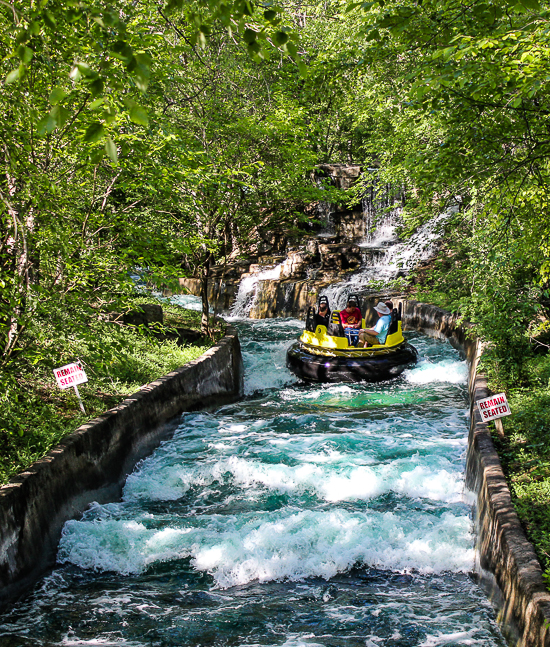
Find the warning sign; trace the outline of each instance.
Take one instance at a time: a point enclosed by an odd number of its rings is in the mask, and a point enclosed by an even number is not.
[[[488,421],[510,415],[511,413],[506,397],[505,393],[500,393],[485,399],[476,401],[476,403],[481,414],[483,421]]]
[[[88,381],[86,374],[80,365],[74,362],[73,364],[69,364],[60,368],[54,369],[54,374],[58,385],[62,390],[70,387],[75,387],[80,384],[85,383]]]

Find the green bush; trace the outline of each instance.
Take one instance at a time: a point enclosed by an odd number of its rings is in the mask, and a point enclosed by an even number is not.
[[[91,418],[96,416],[115,405],[147,383],[198,357],[212,345],[211,340],[179,347],[174,341],[160,341],[145,327],[124,326],[101,320],[96,316],[90,318],[86,326],[71,326],[68,316],[66,321],[46,319],[37,322],[30,334],[34,352],[30,356],[38,359],[20,364],[20,369],[7,384],[5,392],[0,397],[0,482],[4,483],[13,475],[21,471],[46,453],[66,435]],[[80,411],[74,389],[58,390],[52,369],[79,360],[84,366],[89,382],[78,386],[87,415]],[[200,324],[200,314],[163,303],[167,323],[172,326],[195,328]],[[151,303],[153,300],[140,297],[139,302]]]
[[[523,387],[508,390],[508,397],[513,415],[503,419],[505,438],[494,434],[494,439],[509,485],[512,497],[516,510],[528,537],[533,544],[543,567],[546,580],[550,585],[550,382],[550,356],[539,356],[531,359],[525,363],[525,378]]]

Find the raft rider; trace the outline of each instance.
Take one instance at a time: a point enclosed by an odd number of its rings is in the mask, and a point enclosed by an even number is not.
[[[328,328],[330,320],[330,315],[331,313],[328,302],[328,298],[325,296],[321,296],[319,299],[318,308],[318,312],[314,315],[313,322],[314,330],[318,325],[322,325]]]
[[[340,312],[340,318],[344,332],[350,346],[357,346],[359,339],[359,333],[361,326],[362,315],[360,310],[357,305],[357,301],[351,296],[348,300],[346,308]]]
[[[379,318],[374,327],[367,329],[361,329],[359,333],[359,345],[363,347],[371,346],[375,344],[385,345],[386,340],[391,322],[391,311],[385,303],[379,302],[373,309],[378,313]]]

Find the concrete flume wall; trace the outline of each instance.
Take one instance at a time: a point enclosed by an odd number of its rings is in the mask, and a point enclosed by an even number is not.
[[[124,480],[136,461],[150,452],[171,430],[167,423],[180,412],[238,397],[242,387],[242,362],[237,334],[231,329],[222,341],[198,360],[154,382],[110,411],[80,428],[43,459],[0,489],[0,602],[8,599],[24,589],[52,564],[63,523],[81,513],[91,501],[107,501],[119,496]],[[502,596],[499,617],[501,623],[518,628],[517,647],[550,647],[550,597],[542,577],[542,570],[531,544],[527,541],[515,512],[501,466],[486,424],[481,419],[474,402],[490,395],[485,377],[476,374],[481,351],[478,341],[467,336],[467,330],[458,324],[455,316],[436,307],[393,297],[394,304],[402,303],[404,328],[417,330],[437,338],[446,338],[468,358],[470,370],[471,420],[466,477],[468,486],[477,493],[477,528],[481,567],[493,573]]]
[[[438,338],[447,338],[453,345],[464,353],[469,363],[469,387],[471,406],[471,415],[466,474],[466,484],[477,496],[476,516],[477,540],[481,568],[493,574],[498,588],[499,621],[505,629],[513,627],[517,634],[513,639],[516,647],[550,647],[550,596],[542,576],[542,570],[532,545],[526,538],[514,508],[502,468],[486,423],[482,421],[475,402],[491,395],[485,375],[477,375],[477,369],[482,350],[479,340],[468,337],[466,328],[458,324],[455,316],[435,306],[394,298],[394,303],[402,303],[404,329],[417,330]]]
[[[147,455],[176,428],[175,417],[182,412],[233,400],[242,395],[243,369],[239,340],[234,328],[228,327],[226,336],[216,345],[196,360],[149,384],[114,408],[84,425],[68,436],[46,456],[0,489],[0,606],[27,588],[54,563],[56,550],[64,522],[78,516],[92,501],[105,502],[118,498],[127,475],[133,468],[136,462]]]

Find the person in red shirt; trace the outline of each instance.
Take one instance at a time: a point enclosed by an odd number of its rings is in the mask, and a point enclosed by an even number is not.
[[[360,309],[357,306],[357,302],[352,298],[350,298],[347,303],[347,307],[340,312],[340,317],[342,325],[344,329],[344,333],[348,340],[349,346],[357,346],[359,337],[359,331],[361,327],[362,317]]]

